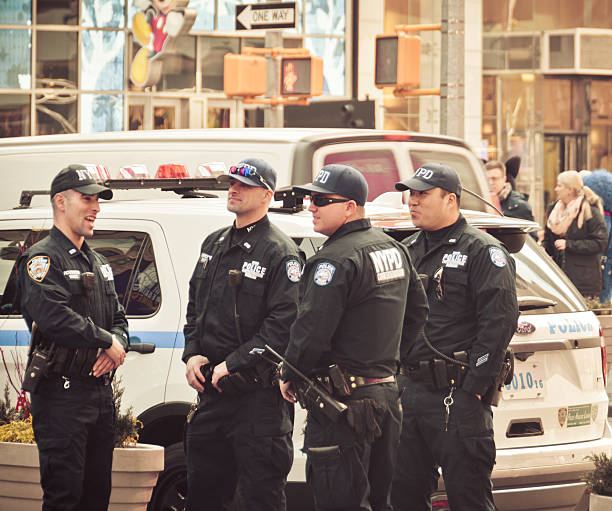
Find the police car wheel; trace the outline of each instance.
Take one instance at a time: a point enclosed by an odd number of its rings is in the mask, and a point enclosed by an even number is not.
[[[151,499],[146,511],[182,511],[185,509],[187,488],[186,477],[186,464],[183,446],[183,443],[176,443],[165,448],[164,470],[159,476],[156,487],[154,488]]]

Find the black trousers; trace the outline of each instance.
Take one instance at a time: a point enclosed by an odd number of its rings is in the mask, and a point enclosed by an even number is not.
[[[399,401],[398,386],[394,383],[387,383],[362,387],[355,390],[350,399],[371,398],[384,407],[384,413],[381,425],[382,435],[371,443],[362,438],[358,438],[343,416],[335,424],[324,416],[312,412],[308,413],[305,435],[304,451],[307,455],[306,479],[311,488],[318,511],[373,511],[391,511],[390,492],[401,425],[401,411]]]
[[[111,490],[111,474],[114,443],[114,414],[111,387],[103,384],[101,380],[92,377],[70,380],[70,386],[67,390],[61,377],[43,379],[36,393],[31,395],[31,409],[33,420],[33,428],[39,452],[41,483],[43,491],[43,511],[107,511]]]
[[[220,511],[226,509],[234,511],[284,511],[286,507],[285,491],[286,479],[293,461],[292,429],[293,425],[293,407],[282,398],[278,388],[256,390],[238,397],[228,397],[211,390],[201,395],[197,412],[185,430],[185,447],[187,462],[187,511]]]
[[[495,511],[492,493],[491,474],[495,460],[495,448],[491,408],[472,395],[460,389],[454,391],[447,432],[445,429],[446,409],[443,402],[450,390],[432,390],[420,382],[413,381],[400,374],[400,387],[402,391],[403,423],[397,463],[392,492],[392,502],[394,511],[431,511],[431,494],[436,490],[439,476],[438,467],[441,467],[450,506],[453,511]]]

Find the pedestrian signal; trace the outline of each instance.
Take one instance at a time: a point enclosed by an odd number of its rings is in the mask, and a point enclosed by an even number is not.
[[[298,95],[315,96],[321,95],[323,91],[323,62],[321,58],[312,56],[306,57],[283,57],[281,60],[281,96],[294,96]]]
[[[404,88],[411,88],[418,87],[420,82],[420,63],[421,41],[419,36],[398,33],[394,35],[384,34],[376,35],[375,72],[375,86],[379,88],[387,87]]]
[[[265,94],[267,89],[266,72],[266,57],[235,54],[227,53],[224,57],[224,92],[228,97],[237,96],[251,97]]]

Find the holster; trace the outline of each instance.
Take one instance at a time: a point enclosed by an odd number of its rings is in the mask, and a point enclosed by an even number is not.
[[[514,369],[514,355],[511,348],[507,348],[504,357],[501,369],[494,383],[482,397],[482,403],[493,406],[497,406],[501,398],[502,389],[505,385],[509,385],[512,381]]]
[[[22,389],[27,392],[34,393],[36,392],[43,377],[45,377],[47,373],[48,360],[49,358],[46,352],[39,348],[35,348],[32,352],[27,365],[25,371],[22,383]]]
[[[445,360],[436,358],[436,359],[419,362],[418,373],[418,379],[435,390],[444,389],[451,387],[460,388],[467,374],[468,368],[460,364],[453,363]],[[456,360],[467,364],[469,360],[469,355],[465,350],[458,352],[454,352],[452,357]]]

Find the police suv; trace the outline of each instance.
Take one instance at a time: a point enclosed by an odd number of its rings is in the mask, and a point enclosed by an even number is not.
[[[517,288],[521,313],[512,345],[517,357],[513,381],[503,391],[501,402],[494,412],[498,462],[493,473],[495,502],[500,510],[581,509],[585,487],[579,476],[592,467],[585,457],[596,452],[612,453],[612,435],[607,420],[606,367],[605,352],[598,322],[572,284],[525,232],[536,228],[534,223],[477,212],[463,211],[470,223],[502,239],[514,253],[517,270]],[[202,239],[216,229],[231,224],[235,216],[226,210],[226,201],[201,188],[218,188],[215,178],[198,180],[126,180],[121,187],[162,187],[168,190],[165,198],[103,201],[94,236],[88,243],[107,258],[113,269],[116,290],[127,312],[132,344],[154,343],[155,351],[130,352],[118,373],[125,387],[124,406],[132,406],[144,426],[140,441],[165,446],[165,468],[152,495],[149,510],[180,509],[185,493],[185,468],[182,441],[184,420],[196,393],[187,385],[181,356],[184,345],[183,328],[188,297],[188,282],[198,257]],[[51,207],[29,208],[27,194],[20,209],[0,211],[0,343],[13,381],[18,373],[15,363],[25,364],[29,335],[14,296],[15,261],[25,249],[47,235],[52,224]],[[326,238],[314,232],[310,214],[300,208],[301,199],[288,192],[269,215],[272,222],[293,239],[309,257]],[[399,193],[391,193],[366,206],[373,224],[401,240],[415,230]],[[305,457],[301,454],[303,411],[297,410],[294,430],[295,460],[289,478],[289,507],[292,511],[310,505],[305,488]],[[8,374],[0,369],[0,387],[4,388]],[[443,487],[436,503],[444,509]],[[13,404],[18,396],[11,390]]]

